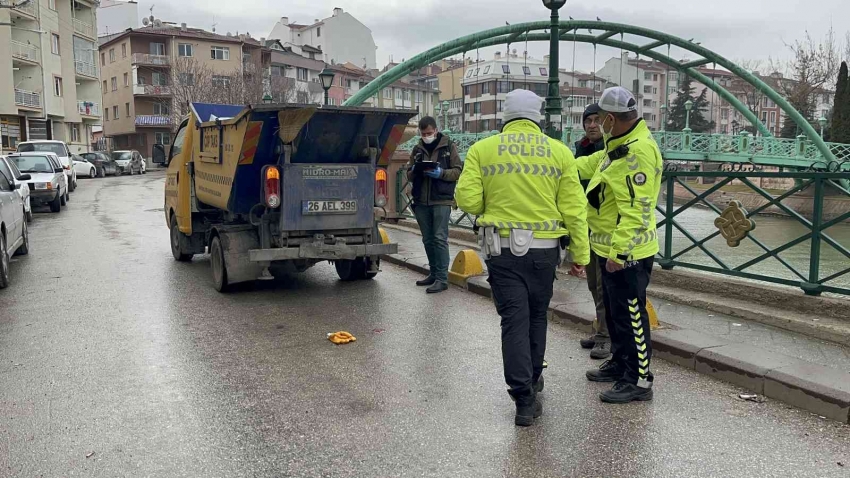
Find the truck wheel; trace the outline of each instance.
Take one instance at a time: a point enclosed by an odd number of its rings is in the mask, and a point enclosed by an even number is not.
[[[220,238],[216,235],[212,241],[210,249],[211,262],[214,284],[214,288],[219,292],[223,293],[228,291],[227,274],[223,249]]]
[[[365,279],[367,274],[367,268],[366,259],[362,258],[359,258],[354,260],[339,260],[334,262],[335,268],[340,279],[347,282]]]
[[[181,262],[188,262],[193,258],[193,254],[182,253],[181,241],[184,235],[179,229],[176,218],[173,214],[170,221],[170,234],[171,250],[175,260]]]
[[[369,280],[373,279],[377,276],[378,272],[368,272],[371,267],[372,260],[368,257],[366,260],[366,266],[364,276],[365,279]],[[380,259],[377,259],[376,261],[378,268],[380,265]]]

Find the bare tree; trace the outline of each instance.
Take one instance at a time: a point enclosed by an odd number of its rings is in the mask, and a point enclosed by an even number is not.
[[[171,92],[171,97],[162,98],[158,101],[169,113],[172,118],[172,125],[176,128],[184,115],[188,113],[188,104],[195,102],[211,102],[214,98],[211,86],[212,71],[208,66],[192,57],[182,57],[173,61],[171,69],[171,75],[168,81]]]
[[[755,86],[740,78],[735,77],[730,88],[735,95],[741,98],[750,111],[757,115],[765,94]],[[753,74],[763,80],[761,69],[765,66],[761,60],[741,60],[738,63],[741,68]]]

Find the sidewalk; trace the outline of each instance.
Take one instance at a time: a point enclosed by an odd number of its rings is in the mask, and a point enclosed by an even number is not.
[[[810,370],[800,374],[819,385],[810,387],[814,393],[842,396],[842,409],[850,410],[850,357],[850,348],[754,322],[652,297],[651,289],[649,294],[662,326],[655,334],[654,340],[658,356],[745,387],[760,393],[765,393],[765,384],[770,374],[792,365],[796,367],[818,366],[816,371]],[[559,273],[551,306],[554,319],[588,330],[595,312],[591,297],[584,280]],[[401,263],[412,269],[427,273],[427,260],[418,231],[394,225],[383,225],[392,242],[399,243],[399,253],[389,258],[390,262]],[[467,287],[473,291],[489,296],[489,287],[483,277],[469,279]],[[475,248],[472,244],[450,238],[450,252],[452,260],[461,250]],[[820,414],[825,414],[820,408],[809,406],[792,397],[774,397]],[[807,387],[796,384],[791,387],[799,391]],[[826,392],[821,388],[833,386],[837,387]],[[840,417],[848,416],[842,410]]]

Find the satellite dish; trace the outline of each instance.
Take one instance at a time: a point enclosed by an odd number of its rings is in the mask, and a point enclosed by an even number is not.
[[[145,26],[149,26],[150,24],[150,20],[146,17],[145,16],[142,20],[143,25]]]
[[[155,18],[152,14],[149,16],[149,20],[150,22],[154,22]]]
[[[157,18],[154,22],[154,26],[157,27],[162,27],[162,21],[158,19]]]

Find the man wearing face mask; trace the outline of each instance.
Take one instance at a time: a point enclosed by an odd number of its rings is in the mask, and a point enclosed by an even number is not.
[[[586,269],[587,281],[588,288],[591,293],[596,309],[595,319],[593,325],[594,334],[587,339],[580,340],[581,348],[592,349],[589,356],[593,359],[606,359],[610,356],[611,345],[608,330],[604,305],[601,272],[596,254],[591,249],[591,256],[590,263]],[[588,156],[605,148],[602,133],[600,129],[601,119],[599,115],[600,109],[597,102],[587,106],[583,116],[583,125],[585,132],[585,136],[575,143],[575,157]],[[582,187],[586,188],[590,181],[590,177],[581,177]]]
[[[556,269],[561,262],[561,240],[569,236],[569,247],[574,263],[571,273],[578,276],[589,261],[588,229],[586,219],[587,207],[572,153],[564,144],[543,134],[539,125],[544,100],[528,90],[515,90],[507,94],[504,105],[504,125],[502,133],[476,142],[469,151],[456,193],[457,207],[475,216],[483,239],[482,249],[486,255],[492,295],[501,321],[501,341],[504,375],[511,396],[516,402],[515,425],[530,426],[542,413],[542,405],[537,396],[544,384],[542,375],[546,345],[548,308],[553,292]]]
[[[448,228],[455,188],[463,166],[456,147],[449,137],[437,132],[437,125],[434,118],[426,116],[419,121],[421,141],[413,148],[408,165],[408,178],[412,184],[413,210],[418,223],[429,264],[429,277],[416,282],[417,286],[428,286],[426,293],[438,293],[448,289],[448,269],[449,265]]]
[[[599,368],[587,372],[588,381],[613,382],[615,386],[599,395],[602,401],[612,403],[652,400],[652,386],[654,378],[649,366],[652,353],[650,326],[646,306],[646,291],[658,246],[656,226],[655,209],[661,185],[663,163],[660,152],[646,124],[638,115],[636,99],[622,86],[604,90],[599,102],[602,134],[605,142],[605,149],[594,154],[576,159],[581,178],[591,178],[586,190],[589,205],[588,216],[591,247],[597,256],[602,273],[603,297],[608,327],[612,342],[612,357]]]

